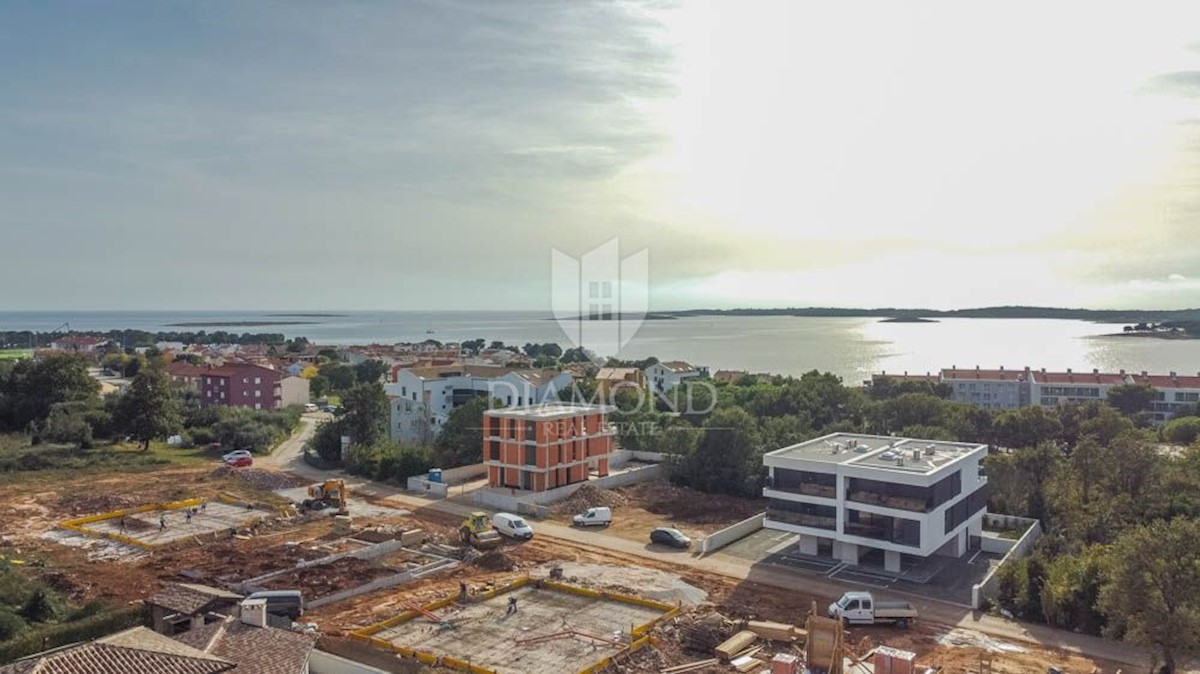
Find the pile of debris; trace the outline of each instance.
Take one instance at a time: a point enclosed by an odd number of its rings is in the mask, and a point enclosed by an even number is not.
[[[227,466],[221,466],[212,471],[211,477],[217,478],[234,477],[257,489],[269,491],[299,487],[307,485],[309,481],[280,473],[265,470],[250,468],[238,468]]]
[[[585,483],[568,498],[553,506],[552,511],[556,514],[574,514],[585,511],[589,508],[606,506],[612,508],[628,505],[629,499],[618,491],[600,489]]]
[[[689,623],[680,625],[679,632],[681,645],[687,650],[696,652],[709,653],[718,645],[726,640],[736,630],[736,623],[719,614],[714,612]]]
[[[478,568],[491,571],[510,571],[515,570],[518,566],[516,562],[499,550],[490,550],[469,561]]]

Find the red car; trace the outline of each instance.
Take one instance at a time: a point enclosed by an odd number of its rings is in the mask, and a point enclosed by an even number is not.
[[[248,467],[253,465],[253,461],[251,453],[246,450],[237,450],[226,454],[222,458],[224,464],[233,467]]]

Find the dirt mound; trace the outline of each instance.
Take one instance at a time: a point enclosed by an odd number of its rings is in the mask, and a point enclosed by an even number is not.
[[[671,484],[662,480],[638,484],[622,489],[623,495],[629,502],[653,513],[669,516],[676,521],[692,524],[723,524],[735,522],[750,517],[764,510],[764,502],[718,494],[702,493],[692,489]]]
[[[62,496],[58,503],[59,507],[74,515],[87,514],[98,514],[140,505],[135,499],[126,495],[116,494],[81,493],[77,492]]]
[[[308,485],[308,481],[280,473],[254,468],[238,468],[227,466],[221,466],[211,472],[211,477],[217,478],[234,477],[257,489],[269,491],[298,487]]]
[[[491,550],[482,554],[473,560],[472,563],[479,568],[492,571],[509,571],[514,570],[517,566],[516,562],[509,557],[503,552],[499,550]]]
[[[377,565],[372,562],[352,557],[345,557],[332,562],[292,572],[267,581],[263,586],[270,590],[297,589],[302,591],[306,598],[313,599],[356,587],[370,582],[378,578],[395,573],[391,570]]]
[[[619,491],[599,489],[589,484],[584,484],[569,497],[555,505],[552,509],[555,514],[571,514],[583,512],[589,508],[606,506],[614,509],[629,504],[629,499]]]

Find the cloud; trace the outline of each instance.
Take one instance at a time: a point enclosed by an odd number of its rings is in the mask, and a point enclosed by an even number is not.
[[[1146,93],[1193,98],[1200,97],[1200,71],[1176,71],[1151,77],[1141,89]]]

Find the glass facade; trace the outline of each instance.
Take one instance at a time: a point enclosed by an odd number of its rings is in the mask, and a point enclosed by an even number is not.
[[[836,489],[837,475],[829,473],[821,473],[775,468],[773,481],[768,488],[794,493],[829,498],[836,498]]]
[[[845,534],[889,542],[914,547],[920,547],[921,543],[920,525],[919,521],[864,512],[847,508],[844,529]]]
[[[962,490],[960,473],[957,471],[929,487],[923,487],[890,483],[858,478],[849,478],[847,482],[847,500],[915,512],[930,512],[959,495]]]
[[[837,525],[837,511],[835,507],[804,503],[800,503],[778,499],[770,499],[766,515],[767,519],[782,523],[836,531]]]
[[[949,533],[985,508],[987,504],[988,494],[986,483],[967,497],[945,511],[944,533]]]

